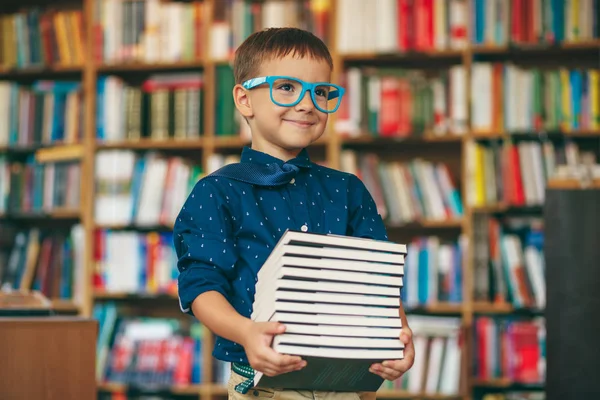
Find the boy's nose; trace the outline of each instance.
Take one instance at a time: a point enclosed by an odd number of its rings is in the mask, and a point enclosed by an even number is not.
[[[310,111],[314,109],[314,105],[310,94],[309,91],[305,91],[302,95],[302,97],[298,104],[295,106],[296,110],[301,111]]]

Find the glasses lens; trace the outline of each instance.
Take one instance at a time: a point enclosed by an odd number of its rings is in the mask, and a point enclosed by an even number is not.
[[[316,106],[325,112],[331,111],[335,110],[341,100],[339,89],[335,86],[329,85],[320,85],[315,88],[314,98],[316,102]]]
[[[273,100],[280,105],[285,106],[290,105],[295,103],[302,94],[302,85],[299,81],[292,79],[278,79],[273,82],[272,88],[272,92]]]

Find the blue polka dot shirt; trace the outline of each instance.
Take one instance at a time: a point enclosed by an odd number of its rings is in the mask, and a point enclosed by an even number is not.
[[[293,162],[306,166],[287,184],[272,188],[257,186],[227,178],[207,176],[198,181],[186,201],[179,214],[174,227],[174,244],[178,258],[178,284],[180,305],[183,312],[192,314],[191,304],[198,295],[208,291],[216,291],[222,294],[241,315],[249,318],[252,312],[257,273],[286,229],[310,232],[353,236],[378,240],[388,240],[386,230],[372,197],[360,179],[353,175],[321,166],[311,162],[305,148]],[[243,347],[217,335],[213,356],[224,361],[248,363]],[[282,165],[285,161],[244,146],[241,156],[241,163],[278,163]]]

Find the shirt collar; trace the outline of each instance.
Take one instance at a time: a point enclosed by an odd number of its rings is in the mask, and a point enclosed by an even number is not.
[[[257,150],[252,149],[248,146],[244,146],[241,156],[240,160],[242,163],[246,162],[263,164],[276,163],[282,166],[285,162],[278,158]],[[304,148],[296,157],[286,162],[299,166],[299,167],[310,168],[312,164],[308,155],[308,151]]]

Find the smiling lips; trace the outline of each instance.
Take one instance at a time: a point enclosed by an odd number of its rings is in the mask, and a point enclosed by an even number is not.
[[[315,124],[313,122],[298,120],[296,120],[285,119],[283,120],[298,127],[302,128],[306,128],[310,127]]]

